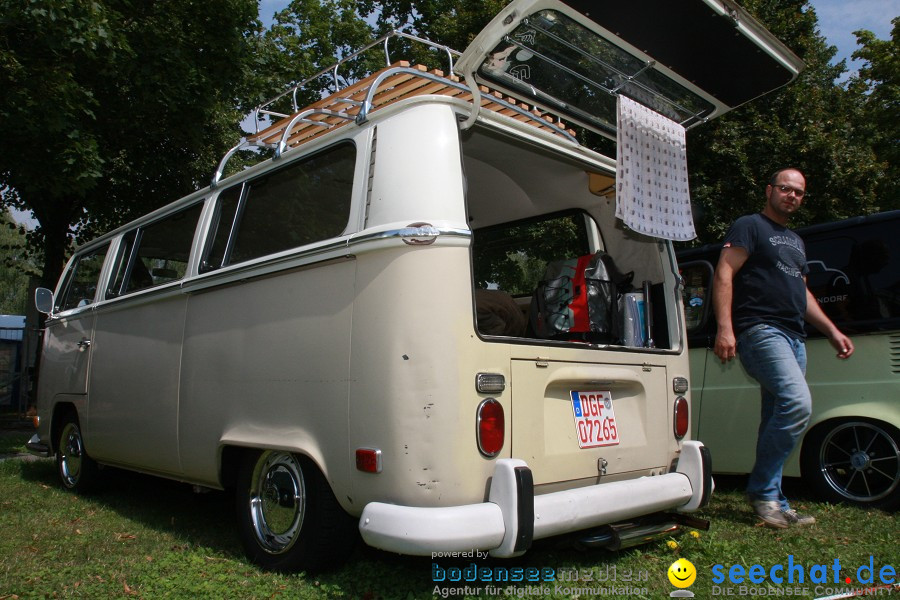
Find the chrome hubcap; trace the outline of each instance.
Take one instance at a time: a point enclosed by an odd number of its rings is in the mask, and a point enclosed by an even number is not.
[[[65,427],[61,436],[59,463],[60,474],[65,485],[70,488],[75,486],[79,479],[82,467],[83,453],[83,447],[79,429],[74,423],[68,423]]]
[[[280,554],[290,549],[297,540],[302,525],[305,512],[305,486],[301,468],[295,456],[289,453],[277,452],[265,452],[257,462],[251,482],[250,499],[250,512],[255,535],[261,547],[267,552],[274,554]]]

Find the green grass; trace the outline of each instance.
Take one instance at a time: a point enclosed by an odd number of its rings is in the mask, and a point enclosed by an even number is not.
[[[402,557],[356,545],[344,567],[314,577],[303,574],[285,575],[262,572],[244,559],[237,539],[231,497],[224,493],[194,494],[186,485],[113,470],[104,471],[106,490],[94,496],[80,497],[63,491],[57,481],[53,460],[26,461],[18,459],[0,461],[0,599],[23,598],[316,598],[402,599],[433,598],[432,562],[444,567],[466,567],[471,561],[454,562],[426,557]],[[649,593],[627,596],[634,598],[664,598],[674,589],[665,574],[670,564],[682,556],[694,564],[699,575],[691,588],[698,598],[712,598],[711,568],[714,564],[741,565],[786,563],[790,553],[795,563],[831,565],[836,557],[845,568],[863,566],[873,555],[876,570],[882,565],[900,566],[900,530],[892,514],[817,503],[802,497],[802,490],[791,489],[797,507],[815,515],[819,521],[814,527],[778,531],[757,526],[742,498],[741,478],[720,478],[711,506],[699,515],[712,521],[711,529],[698,537],[680,536],[674,549],[664,540],[616,553],[601,551],[579,551],[549,543],[539,543],[523,557],[510,561],[479,561],[494,567],[530,566],[575,571],[581,581],[563,584],[562,588],[610,586],[613,572],[616,586],[645,587]],[[519,584],[511,597],[575,597],[555,593],[555,584],[546,584],[549,594],[538,594],[538,585]],[[472,598],[492,597],[484,589]]]
[[[33,434],[31,430],[25,431],[17,430],[7,431],[0,429],[0,456],[8,454],[25,453],[25,444]]]

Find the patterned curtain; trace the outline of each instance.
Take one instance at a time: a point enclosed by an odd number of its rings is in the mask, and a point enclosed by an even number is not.
[[[687,241],[696,237],[691,211],[686,154],[685,129],[677,123],[620,94],[618,99],[616,215],[631,229],[650,236],[677,241]]]

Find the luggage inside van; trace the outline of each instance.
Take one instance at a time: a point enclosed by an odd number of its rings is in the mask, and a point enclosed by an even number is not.
[[[596,254],[550,263],[532,298],[530,313],[530,325],[538,338],[611,344],[620,343],[622,339],[620,304],[624,294],[630,291],[634,272],[623,274],[616,268],[610,255],[600,250]]]

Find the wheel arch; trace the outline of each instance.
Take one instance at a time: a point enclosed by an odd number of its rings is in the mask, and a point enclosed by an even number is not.
[[[806,432],[799,455],[800,459],[801,474],[807,484],[826,497],[833,496],[834,501],[848,501],[853,504],[892,510],[900,506],[900,469],[897,462],[900,458],[900,427],[877,416],[862,416],[855,414],[846,416],[838,416],[818,422]],[[841,468],[845,471],[837,475],[837,479],[832,479],[835,475],[829,466],[827,476],[818,461],[818,452],[822,443],[841,430],[854,429],[863,427],[875,432],[876,438],[870,437],[857,438],[857,441],[873,443],[875,439],[881,439],[887,442],[880,444],[882,450],[888,449],[887,455],[873,454],[867,449],[865,453],[880,461],[894,461],[894,480],[890,487],[894,490],[886,496],[868,499],[862,496],[851,497],[849,487],[855,473],[847,480],[845,490],[842,479],[847,477],[846,473],[857,469],[864,470],[868,469],[867,461],[859,465],[850,466],[853,459],[850,452],[845,451],[847,466]],[[866,491],[871,497],[870,486],[866,482]],[[889,471],[875,471],[887,476]],[[853,456],[857,455],[854,449]]]
[[[880,415],[861,414],[856,411],[850,411],[850,414],[840,414],[834,415],[827,419],[817,420],[815,424],[810,425],[805,432],[799,447],[801,451],[795,454],[802,455],[813,450],[807,442],[811,439],[815,439],[815,434],[823,430],[829,429],[842,424],[854,421],[858,421],[865,422],[885,428],[889,431],[900,432],[900,424],[886,420]]]
[[[900,403],[883,399],[875,399],[828,406],[825,410],[818,410],[814,395],[813,402],[813,412],[810,422],[796,448],[787,461],[784,468],[784,475],[798,477],[802,476],[801,464],[804,453],[810,451],[807,443],[809,439],[814,439],[813,433],[823,428],[831,427],[843,421],[856,419],[888,425],[900,431]]]
[[[72,414],[78,419],[79,424],[81,424],[81,416],[74,401],[68,400],[59,400],[53,406],[50,429],[50,434],[48,444],[51,454],[56,452],[56,443],[60,436],[62,427],[67,415]],[[82,438],[84,434],[82,430]]]
[[[253,444],[231,443],[223,441],[220,447],[219,456],[219,480],[223,488],[232,488],[236,485],[239,468],[244,457],[251,453],[260,454],[268,450],[287,452],[297,455],[302,462],[309,466],[314,467],[328,484],[334,493],[334,484],[323,467],[322,459],[318,460],[302,449],[260,444]]]

